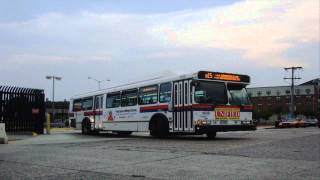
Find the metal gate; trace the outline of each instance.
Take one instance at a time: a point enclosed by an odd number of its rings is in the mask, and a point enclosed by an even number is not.
[[[6,131],[11,132],[26,131],[30,131],[35,132],[39,134],[43,134],[44,123],[45,119],[45,109],[44,94],[44,90],[25,88],[14,87],[6,86],[0,86],[0,123],[5,123]]]

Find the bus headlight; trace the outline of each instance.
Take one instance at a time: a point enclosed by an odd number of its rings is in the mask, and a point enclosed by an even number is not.
[[[200,126],[209,124],[209,121],[207,120],[195,120],[194,123],[194,125],[196,125]]]
[[[249,120],[244,120],[246,121],[242,121],[242,124],[251,124],[253,122]]]

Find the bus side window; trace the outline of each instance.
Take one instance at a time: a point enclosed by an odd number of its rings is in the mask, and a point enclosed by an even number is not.
[[[132,106],[137,105],[137,98],[138,90],[136,89],[130,89],[132,90],[128,90],[122,91],[121,96],[121,106]]]
[[[139,104],[142,105],[150,104],[154,104],[158,102],[158,85],[153,85],[151,86],[143,87],[139,89]]]
[[[103,106],[103,103],[104,95],[101,95],[100,98],[100,107],[102,110]]]
[[[102,107],[103,95],[98,95],[100,96],[95,96],[95,109],[101,109]]]
[[[170,102],[171,100],[171,83],[169,82],[167,83],[163,83],[160,85],[159,98],[159,102],[161,103]]]
[[[193,102],[193,85],[191,83],[193,81],[190,81],[190,99],[189,100],[190,104],[194,103]]]
[[[82,105],[82,110],[92,110],[93,106],[93,97],[87,97],[89,98],[85,98],[82,100],[81,107]]]
[[[121,100],[120,96],[120,92],[114,92],[116,93],[111,93],[107,94],[106,103],[106,107],[109,108],[119,107],[120,105],[120,100]]]
[[[81,111],[81,99],[77,99],[73,100],[73,105],[72,109],[74,112],[79,111]]]

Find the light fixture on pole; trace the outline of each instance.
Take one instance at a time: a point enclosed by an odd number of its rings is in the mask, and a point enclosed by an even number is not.
[[[111,81],[109,79],[103,80],[98,80],[94,78],[89,76],[88,79],[91,79],[97,82],[98,84],[99,91],[101,88],[101,83],[104,82]]]
[[[59,80],[58,81],[62,79],[61,77],[57,77],[53,75],[51,76],[46,76],[46,79],[51,80],[52,78],[52,120],[54,120],[55,113],[54,102],[54,96],[55,84],[55,80]]]

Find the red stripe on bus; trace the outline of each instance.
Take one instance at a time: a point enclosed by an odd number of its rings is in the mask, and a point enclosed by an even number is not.
[[[240,106],[216,106],[216,108],[240,108]]]
[[[212,105],[204,104],[194,104],[193,103],[192,108],[205,108],[203,109],[209,108],[213,108],[213,106]]]
[[[157,105],[155,106],[150,106],[140,107],[140,111],[156,110],[168,109],[168,105]]]
[[[84,116],[89,116],[98,115],[102,115],[102,111],[86,111],[88,112],[84,112]]]

